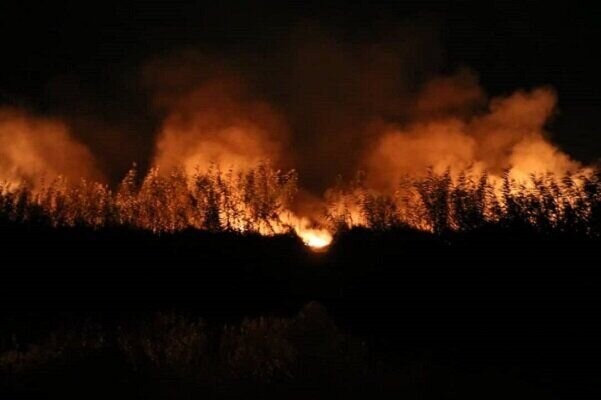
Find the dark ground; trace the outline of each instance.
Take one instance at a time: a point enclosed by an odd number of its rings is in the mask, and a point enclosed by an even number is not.
[[[265,237],[220,233],[185,232],[160,236],[133,230],[54,229],[21,225],[5,225],[0,229],[2,252],[0,366],[3,370],[2,391],[9,396],[57,394],[76,397],[185,398],[203,394],[213,397],[270,397],[305,398],[338,395],[361,397],[390,394],[411,398],[581,398],[598,390],[601,348],[597,319],[601,303],[599,297],[598,240],[577,236],[535,233],[526,228],[486,228],[467,234],[451,234],[441,237],[405,230],[382,232],[355,230],[340,235],[325,253],[312,253],[294,236]],[[217,373],[217,366],[228,365],[221,350],[211,360],[203,378],[181,378],[200,366],[188,363],[178,367],[177,379],[156,377],[174,369],[159,363],[148,369],[132,368],[110,344],[91,354],[63,345],[59,364],[39,361],[36,368],[16,368],[8,351],[30,354],[34,344],[43,349],[56,332],[81,332],[94,325],[108,337],[134,336],[147,321],[156,320],[157,311],[189,321],[202,317],[207,326],[209,349],[224,341],[223,326],[240,326],[242,318],[281,317],[294,326],[278,333],[259,334],[268,350],[260,356],[276,362],[266,378],[247,371],[262,371],[253,357],[247,370],[235,364]],[[319,326],[317,338],[330,337],[316,353],[306,346],[306,324]],[[289,357],[271,353],[282,339],[295,355]],[[358,369],[349,370],[348,358],[360,360]],[[226,377],[233,369],[241,371],[234,380]],[[282,356],[292,367],[280,368]],[[357,358],[357,345],[367,353]],[[245,345],[255,350],[260,346],[254,342]],[[166,337],[178,337],[176,329]]]

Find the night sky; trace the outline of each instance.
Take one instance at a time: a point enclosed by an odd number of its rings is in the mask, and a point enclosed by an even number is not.
[[[433,43],[425,57],[429,73],[444,73],[466,66],[477,73],[483,86],[490,95],[507,94],[516,89],[550,85],[557,89],[560,110],[548,129],[554,133],[553,140],[574,157],[587,162],[596,160],[601,154],[601,134],[597,128],[601,101],[601,60],[596,56],[601,29],[601,13],[583,3],[567,2],[563,5],[529,2],[482,2],[478,5],[461,2],[351,2],[280,2],[274,5],[264,2],[231,3],[225,2],[103,2],[94,5],[81,1],[44,3],[5,1],[0,4],[0,35],[2,54],[0,69],[0,103],[27,108],[32,112],[69,117],[79,132],[94,124],[94,134],[102,138],[101,152],[116,165],[116,175],[133,159],[144,162],[152,151],[152,141],[146,138],[155,134],[159,117],[154,113],[139,77],[140,68],[150,59],[179,49],[193,49],[225,59],[261,81],[276,73],[285,54],[280,51],[300,25],[316,26],[344,42],[378,41],[397,26],[414,27],[417,36],[428,36],[428,43]],[[263,96],[277,104],[285,94],[265,85]]]

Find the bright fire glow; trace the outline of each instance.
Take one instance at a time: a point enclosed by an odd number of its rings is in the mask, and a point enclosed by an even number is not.
[[[314,249],[322,249],[326,247],[331,243],[332,239],[332,235],[328,231],[321,229],[307,229],[303,230],[297,230],[296,232],[306,245]]]

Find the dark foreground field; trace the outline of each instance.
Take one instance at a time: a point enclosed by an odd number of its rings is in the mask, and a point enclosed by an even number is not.
[[[6,223],[0,230],[2,250],[0,353],[0,397],[155,398],[247,397],[280,398],[385,397],[432,399],[580,398],[594,395],[600,379],[599,300],[598,240],[576,235],[536,233],[525,227],[485,227],[467,234],[432,235],[406,230],[379,232],[354,230],[340,234],[326,253],[312,253],[294,236],[265,237],[223,233],[185,232],[159,235],[131,230],[56,229]]]

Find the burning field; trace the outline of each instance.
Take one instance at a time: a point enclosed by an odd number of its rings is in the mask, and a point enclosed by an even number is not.
[[[461,231],[511,220],[559,230],[570,228],[596,235],[590,224],[599,205],[600,184],[595,167],[581,164],[555,146],[545,128],[556,110],[556,93],[549,87],[521,90],[505,96],[488,98],[473,73],[465,70],[428,80],[412,95],[392,97],[386,109],[396,104],[402,110],[387,110],[390,115],[362,112],[349,128],[344,120],[327,123],[309,109],[307,115],[319,136],[308,148],[295,142],[292,111],[287,115],[270,103],[255,98],[242,78],[227,75],[189,83],[185,76],[200,67],[195,60],[179,59],[156,62],[147,68],[145,79],[153,83],[155,106],[163,117],[154,140],[154,152],[147,169],[131,168],[120,182],[107,181],[91,146],[85,145],[64,121],[6,107],[0,111],[0,166],[2,218],[17,221],[34,220],[56,226],[88,226],[98,229],[108,226],[123,225],[159,233],[190,229],[255,233],[271,235],[295,232],[309,247],[326,247],[338,231],[355,227],[382,229],[404,226],[430,232]],[[334,149],[324,138],[332,136],[342,140]],[[318,184],[304,178],[303,171],[310,176],[319,172]]]
[[[600,69],[593,57],[599,31],[598,15],[563,9],[555,19],[544,16],[554,5],[494,3],[493,12],[450,1],[439,14],[419,11],[425,2],[338,2],[330,10],[324,2],[282,2],[278,5],[155,1],[93,6],[47,4],[36,21],[34,7],[17,5],[13,16],[0,1],[0,26],[4,57],[0,79],[0,398],[247,398],[412,398],[427,399],[588,398],[599,382],[601,279],[597,264],[601,234],[601,142],[597,136]]]

